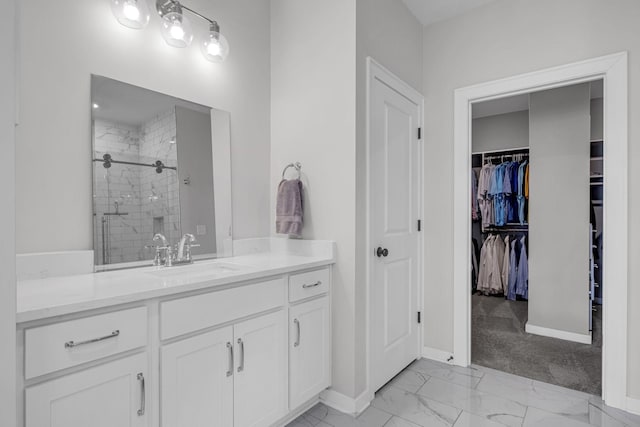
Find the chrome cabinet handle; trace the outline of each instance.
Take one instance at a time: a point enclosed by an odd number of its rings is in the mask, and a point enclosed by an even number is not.
[[[312,288],[320,285],[323,283],[320,281],[315,282],[317,283],[309,284],[304,284],[302,287],[305,289]]]
[[[137,376],[137,380],[141,382],[141,406],[139,410],[138,408],[137,414],[138,416],[142,416],[145,414],[146,404],[145,379],[143,373],[138,373]]]
[[[237,369],[238,372],[242,372],[244,369],[244,344],[242,339],[240,338],[239,337],[237,341],[240,346],[240,361],[239,365]]]
[[[229,342],[227,342],[227,347],[229,354],[228,371],[227,369],[226,376],[229,377],[233,375],[234,360],[233,345]]]
[[[298,319],[294,319],[294,323],[296,326],[297,330],[296,339],[294,343],[294,347],[298,347],[300,344],[300,334],[301,332],[300,327],[300,323]]]
[[[118,336],[119,336],[120,332],[119,330],[114,330],[111,334],[104,336],[84,341],[77,342],[71,341],[67,341],[64,345],[64,347],[68,349],[71,348],[92,343],[99,342],[105,340],[114,338]]]

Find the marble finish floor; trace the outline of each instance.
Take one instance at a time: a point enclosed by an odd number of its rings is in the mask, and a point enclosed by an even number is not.
[[[640,417],[606,406],[599,397],[475,365],[468,369],[424,359],[416,361],[376,393],[375,398],[367,409],[356,418],[339,412],[322,404],[316,405],[286,427],[492,427],[510,426],[537,427],[640,427]]]

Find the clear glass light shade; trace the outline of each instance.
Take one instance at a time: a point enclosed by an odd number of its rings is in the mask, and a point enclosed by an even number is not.
[[[188,19],[180,13],[173,12],[167,14],[162,17],[162,23],[161,32],[164,39],[170,46],[182,48],[189,46],[193,39],[193,33],[191,25]]]
[[[112,12],[120,24],[133,29],[142,29],[148,24],[150,17],[149,10],[145,0],[111,0],[111,6]]]
[[[206,59],[212,62],[223,62],[227,58],[229,51],[229,45],[227,40],[221,33],[214,31],[210,31],[203,42],[201,44],[201,50]]]

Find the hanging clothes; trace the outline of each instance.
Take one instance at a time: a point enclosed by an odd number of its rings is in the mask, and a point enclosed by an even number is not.
[[[525,215],[525,191],[528,195],[528,183],[525,178],[529,176],[526,172],[528,164],[527,159],[520,164],[518,174],[518,194],[517,198],[518,202],[518,218],[521,225],[524,225],[526,220]]]
[[[477,194],[478,192],[478,177],[477,172],[474,167],[471,174],[471,189],[472,187],[471,196],[471,213],[472,221],[477,221],[480,217]]]
[[[477,290],[486,294],[502,294],[504,290],[502,275],[503,263],[505,255],[505,244],[503,239],[497,235],[490,235],[485,241],[482,248],[480,258]]]

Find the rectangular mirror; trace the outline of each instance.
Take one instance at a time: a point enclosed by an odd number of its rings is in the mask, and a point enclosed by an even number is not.
[[[104,77],[92,75],[91,104],[92,109],[94,250],[96,271],[111,269],[150,265],[155,255],[153,236],[157,233],[163,234],[170,244],[176,244],[185,233],[194,234],[198,246],[192,249],[193,259],[230,256],[232,237],[230,147],[230,117],[228,112],[197,104]]]

